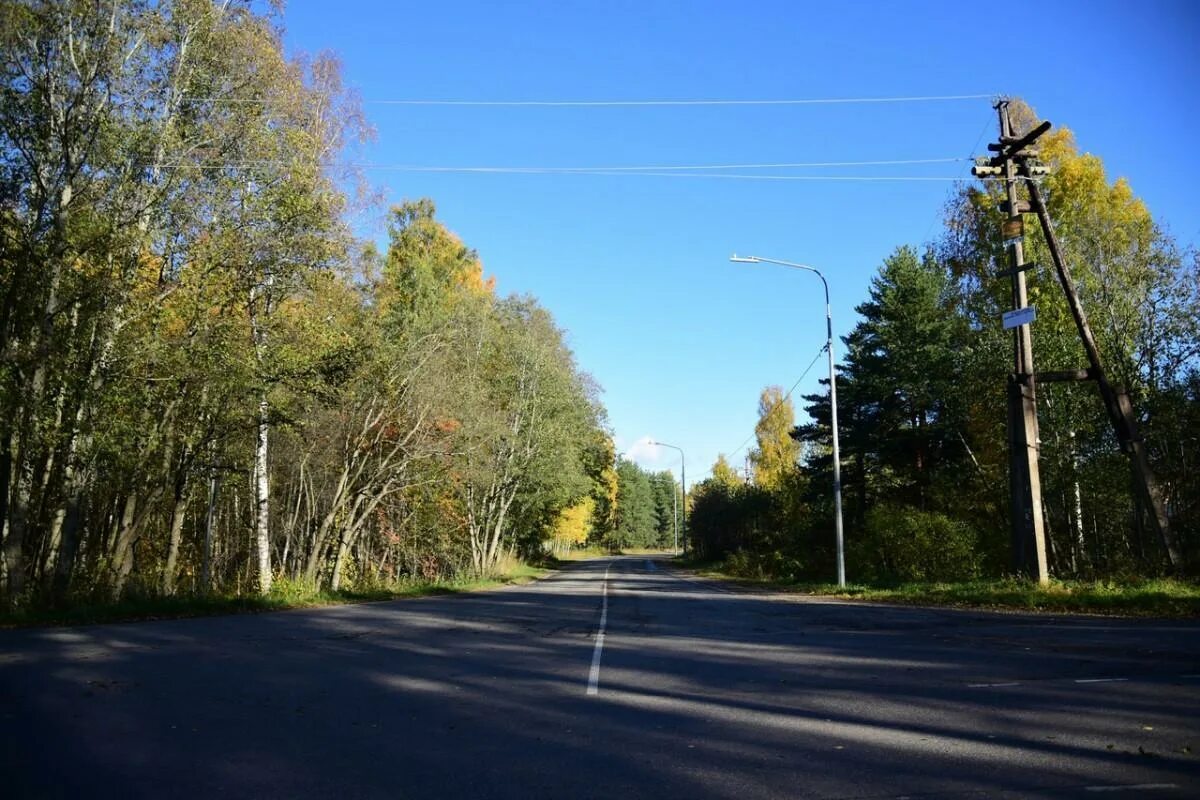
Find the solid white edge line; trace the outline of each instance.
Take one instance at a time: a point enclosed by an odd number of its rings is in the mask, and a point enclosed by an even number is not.
[[[1171,783],[1146,783],[1148,784],[1126,785],[1098,786],[1090,786],[1084,787],[1086,792],[1104,792],[1140,791],[1151,790],[1162,790],[1175,789],[1179,788],[1177,784]]]
[[[1074,682],[1080,684],[1102,683],[1115,682],[1124,682],[1128,681],[1128,678],[1094,678],[1092,679],[1075,679]]]
[[[601,659],[605,636],[608,606],[607,586],[611,564],[606,568],[602,588],[602,607],[599,628],[596,637],[586,694],[590,696],[598,695],[598,689]]]

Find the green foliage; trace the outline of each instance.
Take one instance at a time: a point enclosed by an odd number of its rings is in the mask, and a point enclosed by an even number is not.
[[[796,506],[785,499],[794,493],[772,492],[753,484],[738,484],[731,486],[711,478],[694,487],[691,494],[691,515],[689,519],[689,540],[693,553],[700,559],[718,560],[743,550],[748,560],[767,553],[771,562],[787,562],[797,569],[802,562],[803,522],[796,515]]]
[[[739,550],[728,556],[723,563],[723,570],[729,574],[739,578],[746,578],[756,580],[794,580],[805,573],[804,564],[793,555],[789,555],[779,549],[762,552],[747,550]]]
[[[616,523],[610,534],[600,541],[613,552],[632,548],[653,549],[667,548],[673,546],[675,533],[675,516],[677,508],[682,523],[682,509],[677,506],[681,491],[670,472],[648,473],[633,462],[622,460],[617,467]]]
[[[676,534],[676,525],[682,525],[681,488],[669,470],[649,474],[649,478],[653,498],[655,522],[653,539],[649,546],[666,548],[674,545]],[[682,528],[679,533],[682,537]]]
[[[632,462],[622,460],[617,467],[618,484],[616,526],[611,537],[605,544],[613,550],[635,547],[646,547],[657,539],[657,523],[654,498],[649,475]]]
[[[397,332],[425,331],[452,313],[456,305],[467,297],[485,295],[491,287],[483,281],[481,264],[477,255],[435,219],[436,209],[432,200],[424,198],[414,201],[405,201],[391,210],[390,241],[378,290],[382,312],[389,326]]]
[[[594,503],[591,529],[589,533],[589,541],[594,544],[608,541],[616,530],[619,487],[619,479],[614,463],[616,456],[615,446],[611,437],[603,430],[598,428],[592,432],[584,451],[585,468],[591,480],[591,497]]]
[[[978,574],[978,536],[969,526],[944,514],[889,506],[879,506],[869,511],[864,529],[852,542],[850,563],[853,573],[869,580],[924,581],[958,581],[973,578]]]
[[[352,240],[345,189],[356,177],[329,168],[369,133],[333,58],[290,59],[284,54],[277,4],[120,1],[106,4],[0,2],[0,491],[0,600],[29,607],[153,597],[263,594],[262,602],[292,603],[315,592],[443,582],[494,574],[513,553],[539,555],[559,513],[594,497],[597,525],[611,531],[614,506],[611,444],[594,384],[579,368],[549,313],[530,298],[496,298],[476,254],[438,221],[432,200],[406,201],[392,210],[386,253]]]

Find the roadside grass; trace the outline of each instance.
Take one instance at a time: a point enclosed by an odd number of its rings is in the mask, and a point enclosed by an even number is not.
[[[613,555],[612,552],[605,548],[594,546],[589,547],[569,550],[565,552],[549,555],[548,558],[554,562],[566,562],[579,561]]]
[[[624,548],[614,551],[599,546],[590,546],[585,548],[575,549],[562,553],[552,555],[548,558],[553,562],[571,562],[620,555],[664,555],[668,556],[675,555],[671,549],[649,548]]]
[[[512,558],[503,558],[492,576],[474,579],[432,580],[413,580],[378,586],[356,587],[335,591],[284,578],[275,580],[271,592],[265,596],[226,594],[182,594],[170,597],[154,596],[129,596],[115,602],[79,601],[61,608],[23,608],[13,611],[0,611],[0,628],[85,625],[103,623],[266,612],[333,605],[382,601],[424,596],[456,594],[491,589],[506,585],[529,583],[547,574],[551,569],[531,565]]]
[[[721,565],[680,562],[682,566],[706,577],[719,579],[743,586],[869,602],[1056,613],[1082,613],[1118,616],[1171,617],[1200,617],[1200,583],[1174,579],[1134,579],[1119,581],[1052,581],[1044,586],[1025,580],[1011,578],[957,582],[919,582],[882,585],[851,584],[842,589],[831,583],[746,578],[723,571]]]

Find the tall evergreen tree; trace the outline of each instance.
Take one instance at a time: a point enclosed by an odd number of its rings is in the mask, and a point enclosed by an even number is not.
[[[618,489],[616,526],[608,545],[614,549],[629,547],[647,547],[656,541],[658,534],[658,521],[654,493],[649,475],[633,462],[622,460],[618,466]]]

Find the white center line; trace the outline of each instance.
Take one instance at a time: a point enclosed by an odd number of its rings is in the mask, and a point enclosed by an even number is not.
[[[1089,786],[1084,789],[1089,792],[1113,792],[1134,791],[1157,790],[1178,789],[1178,785],[1171,783],[1146,783],[1148,784],[1126,785],[1096,786]]]
[[[1002,683],[983,683],[967,684],[968,688],[985,688],[1006,687],[1019,686],[1020,682],[1006,682]]]
[[[606,569],[602,589],[602,608],[599,629],[596,637],[586,695],[598,695],[598,689],[601,657],[604,643],[608,609],[607,586],[611,564]]]
[[[1118,682],[1124,682],[1128,681],[1128,678],[1093,678],[1091,679],[1075,679],[1074,682],[1081,684],[1097,683]]]

